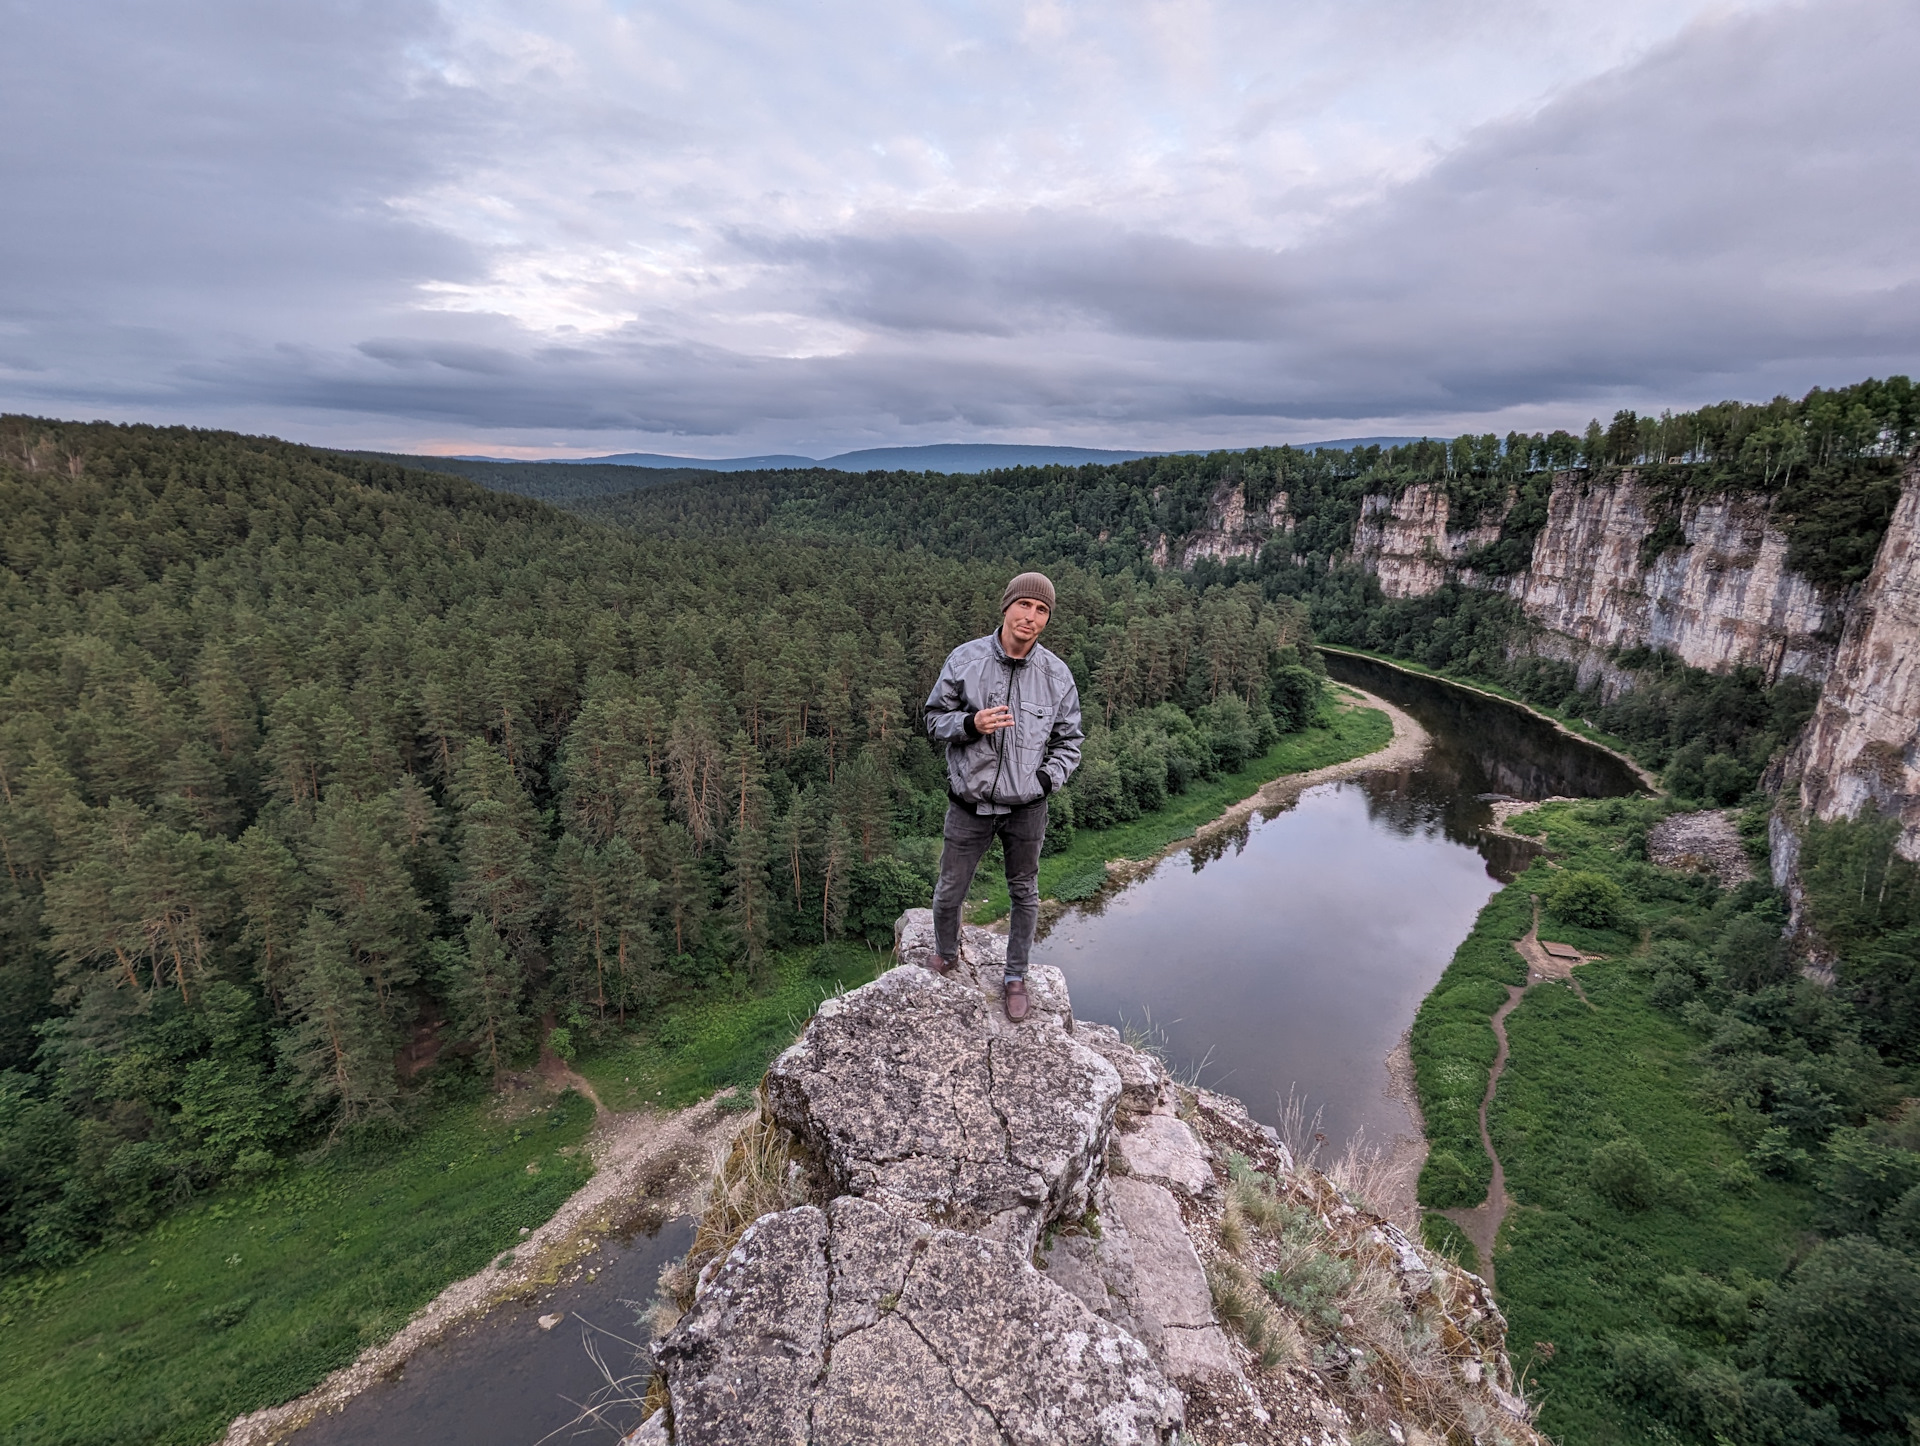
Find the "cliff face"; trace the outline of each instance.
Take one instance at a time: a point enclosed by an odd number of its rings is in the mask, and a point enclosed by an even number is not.
[[[733,1153],[756,1161],[763,1207],[743,1212],[724,1172],[689,1264],[700,1269],[683,1317],[652,1348],[669,1402],[627,1444],[862,1442],[925,1446],[1165,1446],[1175,1440],[1256,1443],[1391,1441],[1431,1446],[1450,1438],[1538,1443],[1505,1352],[1505,1324],[1481,1281],[1425,1251],[1316,1171],[1303,1167],[1234,1100],[1183,1087],[1111,1029],[1075,1021],[1058,970],[1032,970],[1033,1016],[1017,1027],[1000,1018],[997,997],[1005,940],[967,928],[959,968],[944,978],[919,966],[933,944],[930,911],[913,910],[896,927],[897,969],[823,1007],[764,1080],[761,1112]],[[1261,1281],[1307,1268],[1347,1280],[1334,1310],[1296,1316]]]
[[[1450,502],[1443,488],[1418,483],[1394,498],[1377,493],[1363,498],[1350,555],[1376,574],[1385,595],[1391,598],[1417,597],[1432,592],[1458,571],[1458,565],[1472,550],[1498,539],[1500,520],[1496,515],[1477,526],[1453,532],[1450,527]]]
[[[1181,541],[1178,565],[1185,570],[1202,558],[1225,559],[1254,556],[1272,533],[1291,528],[1288,493],[1277,491],[1265,506],[1249,511],[1243,484],[1236,482],[1217,489],[1210,502],[1207,516],[1201,527]],[[1165,566],[1171,555],[1162,537],[1153,557],[1157,565]]]
[[[1908,471],[1904,491],[1858,602],[1850,611],[1836,656],[1813,719],[1788,769],[1798,774],[1800,803],[1822,820],[1852,815],[1866,805],[1901,821],[1900,853],[1920,859],[1920,466]]]
[[[1664,550],[1649,567],[1641,564],[1641,547],[1658,522],[1637,479],[1629,472],[1610,485],[1589,487],[1569,474],[1555,481],[1546,525],[1536,540],[1530,567],[1502,584],[1540,626],[1595,649],[1646,646],[1671,652],[1693,666],[1716,671],[1746,664],[1762,668],[1770,678],[1791,674],[1821,681],[1832,663],[1839,616],[1835,603],[1786,565],[1787,537],[1772,523],[1765,499],[1737,497],[1689,501],[1679,517],[1686,544]]]
[[[1350,554],[1376,574],[1387,597],[1424,596],[1452,577],[1507,591],[1546,632],[1539,651],[1579,663],[1586,683],[1597,672],[1618,687],[1600,654],[1614,647],[1646,646],[1669,651],[1696,667],[1718,670],[1743,664],[1761,667],[1773,678],[1785,674],[1822,680],[1832,662],[1840,622],[1836,604],[1786,565],[1787,543],[1761,498],[1720,498],[1689,502],[1679,518],[1686,544],[1668,549],[1644,567],[1640,549],[1658,523],[1645,490],[1631,471],[1607,485],[1590,486],[1577,474],[1562,474],[1552,489],[1547,517],[1526,572],[1502,579],[1477,578],[1460,565],[1473,549],[1498,538],[1498,518],[1458,532],[1449,528],[1448,501],[1440,487],[1413,486],[1395,500],[1379,494],[1364,499]]]

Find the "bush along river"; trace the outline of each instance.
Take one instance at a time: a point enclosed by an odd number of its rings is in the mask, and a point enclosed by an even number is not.
[[[1322,1113],[1321,1129],[1334,1152],[1358,1134],[1379,1146],[1415,1131],[1391,1078],[1387,1060],[1488,898],[1527,865],[1533,846],[1493,830],[1496,801],[1632,794],[1641,782],[1629,764],[1515,704],[1363,658],[1328,653],[1330,674],[1402,708],[1429,731],[1431,745],[1414,765],[1317,786],[1163,858],[1143,877],[1068,910],[1035,948],[1035,958],[1061,967],[1071,983],[1076,1015],[1151,1034],[1176,1072],[1241,1099],[1256,1117],[1275,1124],[1290,1093]]]

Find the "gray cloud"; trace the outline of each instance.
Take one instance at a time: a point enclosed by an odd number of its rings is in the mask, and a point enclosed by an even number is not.
[[[624,444],[674,434],[753,451],[976,437],[1176,446],[1265,439],[1360,420],[1444,431],[1497,418],[1578,424],[1595,411],[1792,391],[1920,365],[1920,166],[1908,141],[1904,97],[1920,56],[1920,20],[1905,8],[1853,2],[1737,14],[1696,24],[1644,54],[1450,137],[1439,159],[1347,188],[1334,176],[1299,183],[1252,140],[1285,105],[1269,95],[1220,121],[1223,142],[1131,181],[1148,134],[1078,98],[1061,118],[1115,130],[1098,182],[1075,188],[1070,161],[1037,190],[955,150],[970,133],[903,112],[888,144],[854,142],[887,119],[882,98],[797,140],[748,105],[669,104],[684,75],[630,95],[579,74],[584,61],[519,30],[479,42],[431,4],[119,8],[111,45],[51,7],[12,6],[1,101],[0,158],[12,203],[0,220],[0,406],[253,425],[322,441]],[[808,118],[833,103],[816,75],[769,106]],[[1010,130],[967,143],[1043,157],[1039,132]],[[1112,68],[1089,66],[1088,93],[1118,104]],[[977,97],[954,112],[978,126]]]

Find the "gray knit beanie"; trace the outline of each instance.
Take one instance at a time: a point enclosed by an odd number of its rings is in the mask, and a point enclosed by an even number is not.
[[[1044,603],[1050,612],[1055,608],[1056,598],[1054,586],[1044,574],[1029,571],[1014,577],[1007,585],[1002,598],[1002,613],[1016,601],[1023,598],[1036,600]]]

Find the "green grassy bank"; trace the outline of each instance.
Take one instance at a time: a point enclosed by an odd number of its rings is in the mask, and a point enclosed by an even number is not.
[[[743,1104],[775,1054],[789,1044],[826,995],[867,983],[892,962],[888,953],[853,941],[837,942],[781,954],[772,960],[767,987],[744,997],[718,995],[681,1001],[575,1064],[610,1109],[681,1108],[726,1087],[735,1087]]]
[[[217,1439],[233,1416],[299,1396],[369,1346],[387,1338],[447,1284],[473,1273],[551,1215],[592,1173],[581,1144],[592,1122],[592,1106],[571,1092],[554,1102],[514,1112],[483,1100],[448,1106],[419,1132],[401,1139],[369,1138],[321,1163],[294,1168],[249,1189],[231,1189],[181,1211],[135,1240],[101,1250],[67,1270],[13,1278],[0,1292],[0,1439],[12,1446],[127,1446],[154,1442],[194,1446]]]
[[[1535,894],[1544,900],[1540,934],[1603,957],[1574,971],[1586,998],[1561,982],[1536,984],[1506,1020],[1511,1052],[1489,1115],[1513,1205],[1494,1249],[1500,1302],[1510,1321],[1510,1350],[1541,1407],[1540,1428],[1568,1446],[1668,1441],[1714,1446],[1898,1440],[1871,1428],[1900,1421],[1913,1369],[1920,1280],[1897,1228],[1881,1230],[1884,1245],[1862,1238],[1868,1203],[1904,1187],[1873,1183],[1914,1169],[1895,1136],[1916,1081],[1893,1060],[1862,1047],[1851,1004],[1799,975],[1781,939],[1782,903],[1763,879],[1727,892],[1709,877],[1655,867],[1645,859],[1646,830],[1674,806],[1666,800],[1619,799],[1544,806],[1513,823],[1542,840],[1548,854],[1489,903],[1415,1021],[1411,1048],[1432,1151],[1419,1188],[1426,1207],[1473,1206],[1485,1198],[1489,1171],[1474,1120],[1496,1047],[1489,1018],[1526,971],[1511,943],[1527,930]],[[1428,1242],[1458,1252],[1459,1231],[1430,1213]]]
[[[1192,837],[1198,829],[1277,778],[1337,764],[1385,748],[1392,738],[1392,724],[1381,710],[1336,702],[1324,711],[1320,725],[1286,735],[1241,770],[1195,783],[1159,810],[1117,827],[1101,830],[1077,829],[1069,846],[1041,860],[1039,884],[1042,897],[1069,901],[1090,896],[1105,880],[1105,865],[1112,860],[1149,858],[1170,845]],[[1005,885],[996,868],[982,867],[968,915],[981,924],[1002,917],[1010,907]]]

